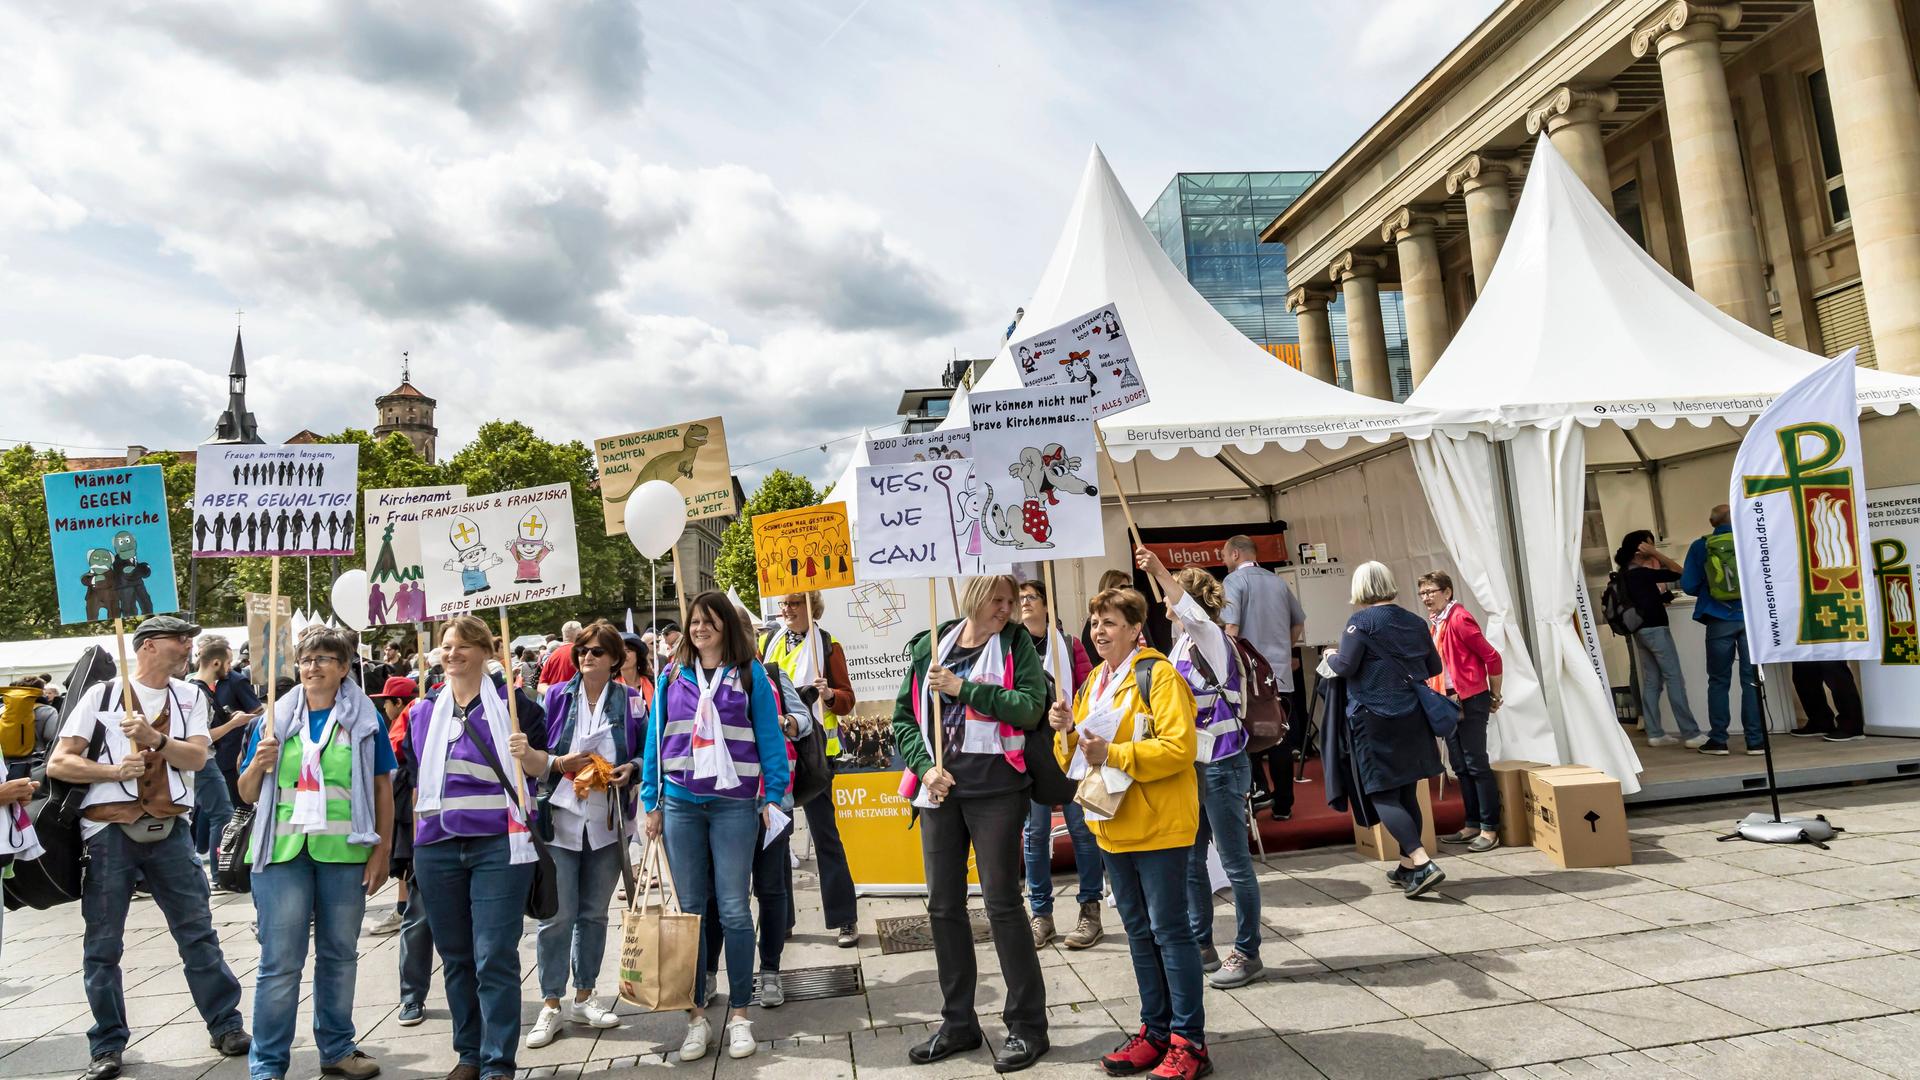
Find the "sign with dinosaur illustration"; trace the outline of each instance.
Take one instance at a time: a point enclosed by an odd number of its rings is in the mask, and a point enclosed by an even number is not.
[[[249,445],[209,444],[199,447],[190,525],[191,554],[196,557],[350,555],[355,551],[357,530],[358,445],[348,444]]]
[[[686,499],[688,522],[735,514],[736,510],[722,419],[718,416],[651,430],[596,439],[594,444],[607,535],[625,535],[624,513],[627,496],[640,485],[655,479],[672,483]]]
[[[762,597],[848,587],[854,583],[853,554],[846,503],[834,503],[755,515],[752,520],[753,543],[757,566],[759,591]]]
[[[1072,385],[1092,396],[1092,416],[1102,419],[1147,403],[1150,399],[1132,351],[1132,345],[1114,304],[1107,304],[1008,346],[1022,384],[1029,387],[1059,387]]]
[[[47,473],[43,480],[61,623],[75,623],[117,618],[131,619],[178,610],[177,592],[162,469],[160,465],[139,465],[75,472]]]
[[[495,608],[581,594],[580,568],[570,483],[512,490],[419,507],[417,529],[428,618],[437,619],[480,608]]]
[[[970,396],[973,456],[980,520],[989,547],[985,561],[998,564],[1105,556],[1105,542],[1096,472],[1096,443],[1088,395],[1083,388],[1069,385],[975,392]]]
[[[453,503],[467,498],[465,485],[397,489],[370,489],[363,493],[363,533],[367,541],[368,609],[367,626],[422,622],[429,618],[430,599],[424,585],[425,575],[419,541],[418,524],[422,508]]]

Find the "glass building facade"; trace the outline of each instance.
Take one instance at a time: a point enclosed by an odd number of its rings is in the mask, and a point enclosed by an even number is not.
[[[1285,245],[1259,242],[1259,232],[1304,191],[1318,172],[1178,173],[1142,216],[1146,226],[1181,273],[1224,316],[1259,346],[1296,368],[1300,366],[1297,318],[1285,308],[1288,287]],[[1395,398],[1403,400],[1412,389],[1403,302],[1399,292],[1382,290],[1380,296]],[[1352,389],[1344,301],[1336,298],[1328,310],[1340,386]]]

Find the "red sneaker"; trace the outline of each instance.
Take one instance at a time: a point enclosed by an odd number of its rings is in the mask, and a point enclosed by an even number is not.
[[[1102,1058],[1101,1063],[1107,1074],[1114,1076],[1130,1076],[1145,1072],[1160,1064],[1168,1052],[1169,1044],[1165,1041],[1152,1038],[1144,1025],[1119,1048]]]
[[[1149,1076],[1163,1080],[1197,1080],[1210,1074],[1213,1070],[1209,1056],[1204,1047],[1190,1043],[1177,1034],[1173,1034],[1166,1055]]]

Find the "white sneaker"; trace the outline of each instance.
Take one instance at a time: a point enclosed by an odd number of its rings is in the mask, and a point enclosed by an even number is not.
[[[1709,735],[1701,734],[1685,740],[1684,745],[1690,749],[1698,749],[1706,745],[1711,741]]]
[[[679,1059],[683,1062],[693,1062],[704,1058],[709,1049],[712,1031],[709,1021],[703,1016],[698,1019],[690,1021],[686,1035],[678,1052]]]
[[[727,1022],[726,1029],[728,1044],[728,1053],[731,1058],[740,1059],[751,1056],[755,1053],[757,1046],[750,1021],[745,1019],[734,1019]]]
[[[1668,746],[1679,745],[1680,741],[1677,737],[1671,736],[1650,737],[1647,741],[1648,747],[1664,747]]]
[[[602,1008],[597,998],[591,997],[585,1001],[563,1000],[562,1008],[566,1019],[572,1022],[600,1029],[606,1029],[618,1026],[620,1022],[612,1008]]]
[[[526,1040],[527,1047],[531,1049],[540,1048],[550,1045],[558,1035],[563,1023],[561,1009],[543,1006]]]
[[[369,928],[368,933],[374,936],[389,936],[398,932],[403,926],[403,915],[397,908]]]

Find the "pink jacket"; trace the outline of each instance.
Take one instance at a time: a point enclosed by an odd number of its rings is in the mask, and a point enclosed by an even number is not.
[[[1487,640],[1470,612],[1457,602],[1446,613],[1444,619],[1433,628],[1433,637],[1446,672],[1454,687],[1454,691],[1462,700],[1489,690],[1488,677],[1502,675],[1501,656]],[[1444,677],[1437,676],[1429,682],[1437,690],[1445,692]]]

